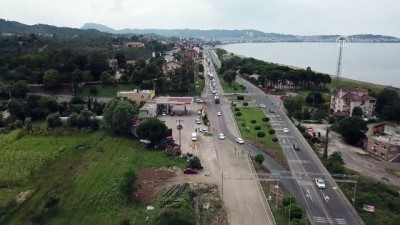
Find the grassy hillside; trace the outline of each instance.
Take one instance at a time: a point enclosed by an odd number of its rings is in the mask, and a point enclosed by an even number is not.
[[[95,224],[121,224],[124,219],[129,219],[132,224],[142,224],[148,215],[152,222],[160,209],[156,209],[150,213],[146,209],[146,205],[138,203],[129,203],[121,194],[119,186],[123,173],[130,169],[138,172],[141,168],[162,168],[176,166],[183,169],[185,162],[179,158],[166,157],[163,152],[144,149],[137,141],[130,138],[118,137],[112,137],[102,132],[83,133],[76,135],[55,136],[51,135],[31,136],[32,135],[20,136],[15,132],[5,135],[0,135],[0,141],[6,145],[0,146],[0,154],[7,156],[1,158],[0,169],[0,180],[3,184],[0,189],[0,224],[82,224],[86,225]],[[16,194],[27,190],[31,190],[35,193],[17,208],[10,203]],[[188,194],[183,193],[184,198],[189,199]],[[185,212],[192,213],[190,206]]]

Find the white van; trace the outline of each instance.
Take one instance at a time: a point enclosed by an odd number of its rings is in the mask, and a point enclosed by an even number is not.
[[[192,133],[192,139],[191,137],[192,141],[197,141],[197,133],[195,132]]]

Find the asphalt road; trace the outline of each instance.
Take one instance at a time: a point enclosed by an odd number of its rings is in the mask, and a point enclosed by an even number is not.
[[[347,224],[351,225],[362,224],[354,213],[348,201],[342,197],[335,182],[331,180],[327,172],[313,152],[311,148],[292,123],[283,111],[279,98],[268,96],[261,90],[238,76],[236,81],[241,84],[245,85],[248,92],[251,97],[256,100],[259,105],[261,103],[267,106],[263,110],[266,115],[270,118],[270,122],[275,131],[281,145],[285,152],[285,156],[292,172],[286,176],[296,178],[281,179],[281,183],[289,192],[293,194],[307,213],[310,220],[313,224]],[[321,177],[325,177],[326,189],[318,189],[314,180]],[[272,170],[280,170],[279,168],[269,164],[267,167]],[[292,144],[296,144],[300,147],[300,151],[295,151]],[[284,133],[283,128],[289,128],[289,133]],[[270,108],[275,113],[269,113]]]
[[[214,144],[220,171],[220,189],[228,214],[229,224],[247,225],[248,224],[269,224],[273,225],[276,224],[266,198],[262,190],[260,183],[257,179],[249,179],[249,177],[238,177],[238,175],[254,174],[255,172],[249,158],[249,152],[246,145],[238,145],[235,140],[238,135],[234,119],[229,108],[229,104],[224,103],[224,99],[221,95],[221,104],[214,104],[214,95],[211,93],[207,85],[206,91],[203,95],[207,103],[207,114],[210,121]],[[218,134],[223,132],[226,136],[226,140],[219,140]],[[217,79],[216,86],[218,93],[222,93],[222,89]],[[217,116],[217,112],[221,112],[222,116]],[[207,75],[209,69],[205,66]],[[209,81],[207,77],[206,85]]]

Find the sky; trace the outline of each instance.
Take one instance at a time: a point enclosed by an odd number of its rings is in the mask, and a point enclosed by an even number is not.
[[[115,29],[132,28],[155,28],[172,29],[176,28],[203,29],[254,29],[266,32],[303,35],[332,34],[348,35],[355,34],[379,34],[400,37],[400,0],[394,0],[247,0],[110,0],[104,1],[92,0],[1,0],[0,18],[31,25],[40,23],[64,27],[80,28],[85,23],[99,23]]]

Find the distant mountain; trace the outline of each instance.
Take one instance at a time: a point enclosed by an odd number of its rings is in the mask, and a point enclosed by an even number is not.
[[[192,38],[214,39],[219,40],[225,40],[235,42],[312,42],[335,42],[340,35],[316,35],[310,36],[288,35],[276,33],[267,33],[256,30],[223,30],[219,29],[211,30],[187,29],[126,29],[116,30],[101,24],[91,23],[86,23],[80,29],[95,29],[99,31],[117,34],[155,34],[168,37],[175,36],[175,37]],[[349,36],[348,37],[351,42],[400,42],[400,39],[395,37],[369,34],[358,34]]]
[[[273,33],[266,33],[256,30],[248,29],[250,30],[233,30],[215,29],[211,30],[189,29],[126,29],[116,30],[101,24],[91,23],[85,23],[80,29],[95,29],[103,32],[107,32],[115,34],[148,34],[150,33],[168,37],[198,38],[217,38],[215,39],[224,38],[234,38],[251,37],[256,38],[268,36],[279,38],[294,38],[294,35],[288,35]]]
[[[49,36],[55,35],[71,37],[78,36],[88,36],[86,37],[95,36],[99,36],[110,35],[100,31],[96,29],[84,29],[86,30],[81,29],[64,27],[58,27],[44,24],[28,25],[13,21],[8,21],[0,18],[0,37],[2,33],[3,34],[30,35],[31,33],[44,35]]]

